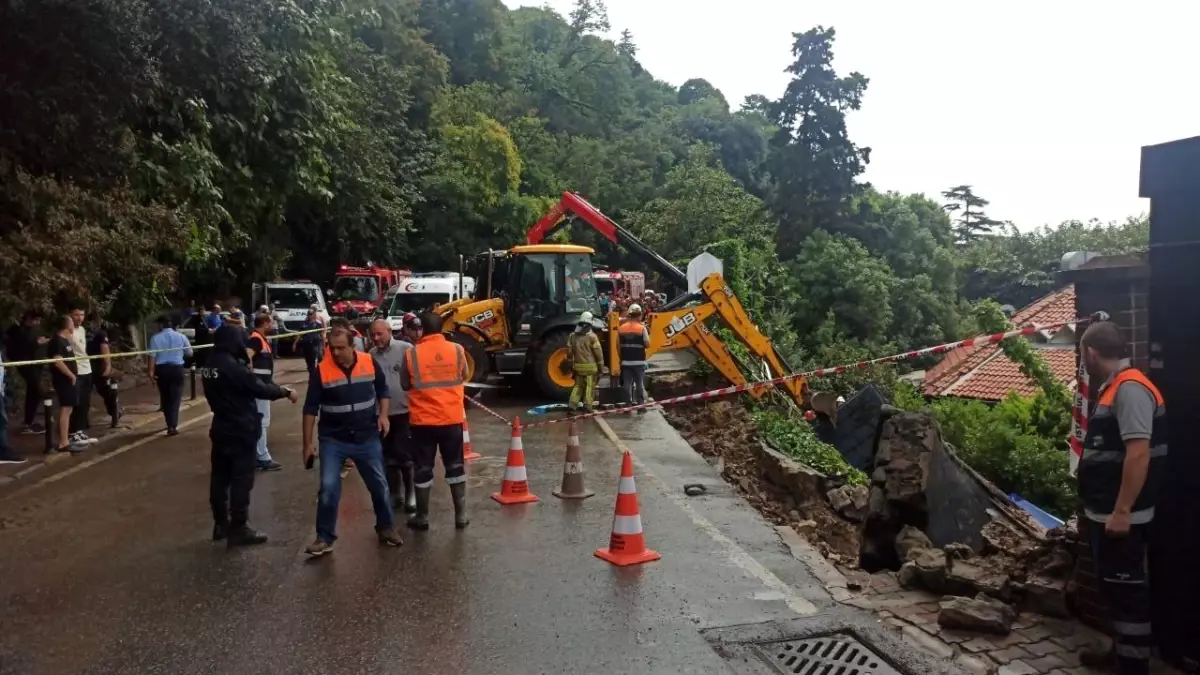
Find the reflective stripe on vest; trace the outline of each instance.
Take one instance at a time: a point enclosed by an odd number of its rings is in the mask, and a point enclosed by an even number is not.
[[[327,349],[318,369],[322,390],[322,398],[321,413],[342,414],[374,409],[377,403],[374,388],[375,372],[373,359],[369,356],[363,355],[357,357],[348,377],[346,373],[335,361],[331,352]],[[362,391],[356,396],[351,392]],[[361,387],[368,383],[370,387]]]
[[[441,426],[459,424],[464,420],[463,398],[466,367],[465,352],[462,346],[448,341],[441,334],[423,337],[405,356],[410,386],[408,396],[410,423],[419,426]]]
[[[1153,520],[1157,493],[1163,479],[1168,451],[1166,429],[1167,419],[1164,399],[1155,385],[1140,371],[1134,368],[1126,368],[1116,374],[1102,392],[1090,417],[1078,468],[1079,490],[1085,513],[1089,520],[1105,522],[1114,509],[1123,477],[1123,468],[1126,452],[1114,406],[1119,388],[1125,383],[1135,382],[1144,387],[1152,394],[1156,403],[1149,442],[1149,465],[1146,482],[1131,509],[1130,518],[1131,524],[1146,524]]]
[[[647,346],[645,336],[645,328],[643,324],[637,321],[630,321],[619,325],[618,332],[619,353],[622,364],[634,366],[645,365]]]
[[[260,353],[254,357],[252,365],[252,372],[267,379],[273,375],[273,355],[270,343],[259,331],[256,330],[251,333],[251,339],[258,339],[262,346]]]

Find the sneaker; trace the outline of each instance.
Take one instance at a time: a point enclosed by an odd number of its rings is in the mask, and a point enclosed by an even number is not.
[[[227,537],[227,546],[231,548],[241,546],[251,546],[265,544],[268,540],[267,535],[247,526],[234,528],[229,531]]]
[[[91,437],[84,432],[77,432],[72,438],[73,443],[84,445],[88,445],[98,443],[99,439]]]
[[[178,429],[176,428],[168,428],[166,432],[167,436],[178,436],[180,433]]]
[[[38,423],[33,423],[35,424],[25,426],[20,433],[23,435],[40,435],[45,433],[45,427]]]
[[[305,553],[312,557],[319,557],[327,554],[333,552],[333,544],[317,539],[305,549]]]
[[[267,460],[265,461],[259,461],[257,465],[258,470],[266,472],[270,472],[282,470],[283,466],[274,460]]]
[[[0,455],[0,464],[21,464],[26,462],[27,460],[13,453],[7,453],[9,454]]]
[[[72,441],[65,449],[72,454],[78,454],[84,452],[89,446],[87,441]]]
[[[394,528],[387,528],[381,529],[377,528],[376,532],[380,543],[389,546],[398,547],[403,545],[403,541]]]

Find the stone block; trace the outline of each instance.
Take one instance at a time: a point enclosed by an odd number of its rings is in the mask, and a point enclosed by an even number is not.
[[[978,631],[1001,635],[1010,634],[1012,624],[1017,614],[1005,603],[979,593],[975,598],[959,597],[951,597],[941,602],[938,621],[943,627]]]
[[[1030,654],[1021,647],[1013,645],[1004,649],[992,651],[987,655],[999,664],[1006,664],[1015,660],[1033,658]]]
[[[904,641],[914,645],[940,658],[947,659],[954,657],[954,650],[952,646],[939,639],[928,634],[913,626],[905,626],[901,632]]]

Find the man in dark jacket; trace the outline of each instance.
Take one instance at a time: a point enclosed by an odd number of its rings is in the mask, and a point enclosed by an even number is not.
[[[262,432],[261,414],[257,406],[257,399],[277,400],[287,398],[294,403],[298,400],[297,392],[263,380],[253,374],[247,361],[244,332],[241,327],[225,324],[214,332],[214,344],[205,367],[201,369],[205,397],[213,413],[210,437],[212,441],[210,499],[214,520],[213,541],[227,538],[228,547],[266,543],[267,535],[248,527],[248,509],[256,466],[256,449],[259,436]]]

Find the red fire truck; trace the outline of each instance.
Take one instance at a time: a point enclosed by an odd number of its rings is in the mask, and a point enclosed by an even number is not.
[[[335,275],[333,286],[327,293],[331,301],[331,307],[333,315],[344,315],[351,307],[361,316],[367,316],[375,312],[381,305],[388,291],[413,274],[408,270],[386,269],[369,262],[364,266],[340,265]]]

